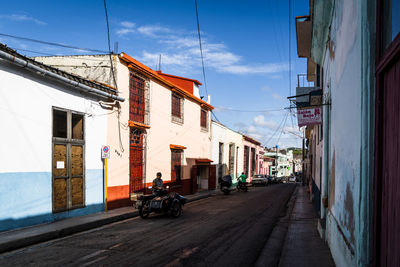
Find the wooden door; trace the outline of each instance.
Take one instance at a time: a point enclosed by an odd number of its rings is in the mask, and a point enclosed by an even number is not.
[[[210,190],[214,190],[216,187],[216,165],[210,165],[209,167],[209,171],[208,188]]]
[[[76,112],[53,108],[53,160],[52,165],[53,187],[53,212],[60,212],[76,208],[84,207],[85,201],[84,164],[84,115]]]
[[[130,194],[143,190],[143,177],[144,163],[143,152],[144,148],[143,143],[144,135],[143,131],[136,129],[131,129],[130,155]]]
[[[374,266],[400,266],[400,176],[398,167],[400,163],[400,58],[400,28],[398,22],[400,19],[400,2],[397,0],[383,0],[377,2],[377,45],[376,68],[376,79],[377,83],[376,90],[375,155],[375,176],[374,185],[375,189],[374,210]]]
[[[193,165],[191,169],[191,192],[189,193],[193,194],[197,192],[197,166],[195,165]]]
[[[172,151],[171,149],[171,181],[174,182],[176,181],[179,182],[181,181],[181,176],[182,170],[181,166],[182,160],[183,151],[181,150],[177,150],[173,149]]]

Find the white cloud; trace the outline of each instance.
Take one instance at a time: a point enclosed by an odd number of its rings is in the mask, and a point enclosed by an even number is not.
[[[32,22],[39,25],[47,25],[47,23],[45,22],[32,17],[24,14],[13,14],[9,15],[0,15],[1,20],[2,19],[5,19],[13,21],[25,21]]]
[[[124,29],[120,29],[116,31],[116,33],[117,35],[122,36],[126,35],[130,33],[134,33],[135,31],[134,29],[126,28],[122,28]]]
[[[271,91],[271,88],[267,86],[265,86],[261,88],[262,91],[269,92]]]
[[[248,133],[252,133],[253,134],[258,133],[258,129],[253,125],[251,125],[248,127],[246,132]]]
[[[132,22],[126,21],[124,21],[119,24],[125,28],[130,28],[130,29],[134,28],[136,24]]]
[[[116,32],[117,35],[121,37],[131,33],[135,33],[135,29],[134,29],[136,25],[135,23],[128,21],[123,21],[119,23],[122,28],[118,29]]]
[[[156,25],[148,25],[144,26],[138,27],[138,32],[144,35],[151,37],[155,37],[159,38],[160,37],[158,34],[168,33],[172,31],[169,28],[163,27]]]
[[[184,31],[179,29],[174,29],[157,25],[143,25],[138,27],[131,22],[124,22],[126,27],[116,32],[121,36],[134,32],[156,40],[156,42],[162,45],[160,52],[156,53],[145,51],[139,59],[143,61],[143,63],[153,65],[157,60],[160,54],[162,54],[162,65],[169,65],[178,69],[181,69],[180,73],[193,69],[199,69],[201,66],[201,61],[198,38],[196,33]],[[206,67],[211,68],[220,73],[227,73],[239,75],[253,74],[260,75],[273,75],[285,71],[289,68],[287,63],[269,63],[271,64],[260,63],[254,64],[250,63],[244,64],[242,56],[236,54],[230,51],[226,44],[211,42],[208,40],[207,35],[203,33],[202,40],[203,54]]]
[[[277,124],[276,122],[272,121],[265,121],[265,117],[263,115],[259,115],[255,117],[254,116],[253,121],[254,125],[262,127],[265,127],[271,129],[276,129],[278,125]]]
[[[271,94],[274,99],[279,100],[283,100],[284,98],[284,97],[277,93],[273,93]]]

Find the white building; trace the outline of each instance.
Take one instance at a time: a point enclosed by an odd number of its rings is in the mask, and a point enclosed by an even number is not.
[[[109,55],[83,56],[41,57],[36,59],[69,72],[77,73],[91,79],[110,84],[116,83],[118,89],[128,100],[121,105],[120,113],[108,115],[109,124],[114,126],[109,128],[107,142],[111,147],[111,158],[109,162],[110,177],[108,187],[110,205],[114,207],[127,206],[137,193],[142,193],[145,187],[151,184],[157,173],[161,171],[163,180],[171,184],[175,191],[185,194],[193,193],[200,189],[215,188],[215,167],[211,163],[211,153],[210,112],[213,108],[209,103],[199,98],[198,87],[201,83],[195,80],[157,72],[124,53],[111,56],[113,64],[111,65]],[[113,75],[114,70],[115,82]]]
[[[0,135],[3,151],[0,155],[0,231],[42,223],[80,215],[104,211],[103,164],[101,157],[101,147],[106,144],[107,120],[105,113],[110,112],[99,103],[110,102],[117,103],[123,100],[114,89],[50,67],[23,56],[0,44],[0,97],[2,101],[1,114],[2,129]],[[112,111],[113,105],[107,105]]]
[[[212,137],[211,148],[211,158],[213,162],[217,164],[217,178],[220,178],[225,175],[231,175],[234,183],[236,182],[235,178],[237,178],[243,171],[243,161],[244,163],[243,154],[243,136],[239,133],[232,130],[220,123],[215,121],[211,121],[211,133]]]

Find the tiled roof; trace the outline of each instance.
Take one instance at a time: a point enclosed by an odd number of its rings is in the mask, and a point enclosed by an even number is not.
[[[72,81],[74,81],[99,90],[115,95],[117,95],[117,91],[112,87],[108,85],[102,84],[94,81],[90,81],[84,78],[77,75],[71,74],[51,66],[44,64],[33,59],[22,55],[17,52],[14,50],[1,43],[0,44],[0,50],[5,52],[15,57],[23,60],[28,62],[30,64],[34,65],[43,69],[44,70],[52,72],[59,75]]]
[[[214,107],[201,99],[186,91],[186,90],[166,79],[160,75],[155,71],[145,65],[128,55],[124,53],[120,53],[120,59],[127,63],[129,68],[130,67],[137,70],[142,73],[151,77],[161,82],[170,87],[170,89],[188,98],[193,100],[201,105],[201,106],[210,110],[214,109]]]

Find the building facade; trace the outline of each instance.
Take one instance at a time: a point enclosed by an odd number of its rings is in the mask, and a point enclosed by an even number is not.
[[[3,146],[7,152],[1,154],[0,179],[0,231],[43,223],[70,217],[104,211],[103,162],[101,156],[101,150],[107,139],[107,119],[105,115],[110,110],[117,110],[116,105],[124,100],[114,89],[53,68],[21,55],[1,44],[0,49],[0,75],[2,83],[0,94],[3,101],[2,120],[3,125],[0,137],[5,141]],[[101,103],[112,103],[107,110]]]
[[[225,175],[231,175],[233,183],[237,183],[235,178],[238,178],[243,171],[243,155],[242,151],[243,147],[243,136],[239,133],[235,132],[224,125],[220,123],[215,121],[211,121],[211,131],[212,135],[211,152],[212,156],[211,157],[212,161],[217,164],[217,179],[221,178]]]
[[[129,205],[137,194],[142,194],[146,187],[150,185],[157,172],[161,172],[166,183],[171,183],[171,188],[183,194],[189,194],[203,189],[215,188],[216,184],[215,179],[216,168],[211,159],[211,126],[210,111],[214,107],[199,98],[198,86],[202,84],[195,80],[154,71],[125,53],[117,55],[112,55],[112,65],[108,55],[61,57],[40,57],[39,60],[70,72],[77,72],[104,83],[116,84],[124,96],[128,96],[126,102],[121,104],[121,111],[117,114],[110,114],[108,118],[110,127],[106,140],[111,147],[111,158],[109,162],[109,199],[111,207]]]
[[[327,1],[315,0],[310,2],[310,16],[297,17],[298,55],[308,59],[308,72],[318,77],[322,96],[319,104],[322,111],[323,124],[322,143],[322,167],[320,217],[319,229],[322,236],[328,243],[337,266],[398,266],[400,261],[399,250],[400,238],[399,234],[400,206],[396,204],[400,199],[396,191],[399,185],[397,155],[400,134],[397,117],[400,101],[397,96],[400,84],[399,79],[400,31],[399,22],[400,7],[397,1],[377,1],[373,0],[361,1]],[[308,150],[310,165],[316,154],[310,145]],[[312,132],[308,142],[316,136]]]

